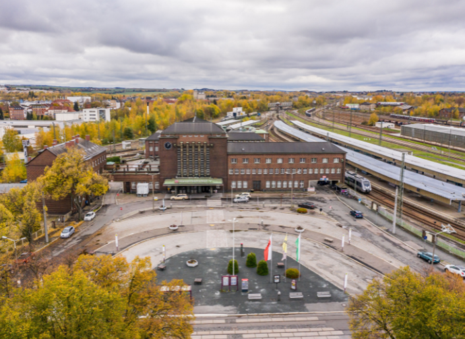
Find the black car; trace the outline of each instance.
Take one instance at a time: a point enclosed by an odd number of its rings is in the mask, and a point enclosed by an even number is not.
[[[297,205],[299,206],[297,207],[302,208],[310,209],[314,209],[317,207],[312,203],[308,202],[304,202]]]

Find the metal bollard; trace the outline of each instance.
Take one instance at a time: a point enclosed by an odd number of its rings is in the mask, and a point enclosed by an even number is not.
[[[280,301],[281,293],[281,291],[277,291],[277,301]]]

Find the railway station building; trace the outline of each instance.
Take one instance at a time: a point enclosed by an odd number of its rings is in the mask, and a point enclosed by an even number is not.
[[[344,178],[346,152],[331,143],[324,141],[311,143],[303,142],[288,143],[284,142],[268,142],[255,133],[245,132],[226,132],[218,125],[195,117],[181,122],[177,122],[162,131],[158,131],[146,139],[146,157],[159,160],[159,169],[157,173],[149,173],[138,175],[113,175],[114,181],[125,181],[124,190],[129,193],[134,190],[136,182],[153,182],[148,185],[156,191],[190,194],[212,192],[223,192],[233,190],[288,191],[292,189],[303,191],[315,186],[318,181],[335,182],[342,182]]]

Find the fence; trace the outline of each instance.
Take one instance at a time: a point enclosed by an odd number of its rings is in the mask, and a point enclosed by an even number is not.
[[[461,258],[465,259],[465,251],[462,250],[453,246],[448,243],[438,239],[436,245],[441,248]],[[395,224],[407,230],[411,233],[421,238],[422,236],[422,229],[407,222],[406,221],[397,219]],[[371,210],[373,207],[371,201],[362,196],[351,189],[349,189],[349,194],[355,197],[364,205]],[[384,208],[378,205],[377,211],[379,215],[386,219],[392,222],[393,220],[393,213],[389,212]]]

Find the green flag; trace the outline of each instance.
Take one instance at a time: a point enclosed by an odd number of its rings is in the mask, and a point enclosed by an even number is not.
[[[296,243],[296,261],[299,262],[300,260],[300,240],[301,234],[299,234],[299,236],[296,240],[295,245]]]

